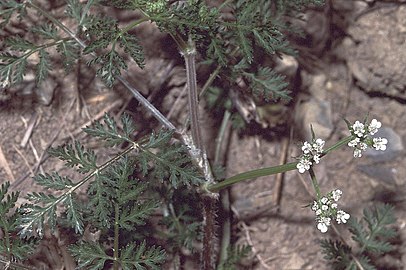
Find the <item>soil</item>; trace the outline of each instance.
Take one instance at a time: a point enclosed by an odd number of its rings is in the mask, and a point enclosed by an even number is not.
[[[361,120],[369,113],[369,119],[377,118],[399,142],[384,156],[369,154],[354,160],[351,150],[342,148],[325,157],[316,169],[323,193],[339,187],[343,192],[340,206],[354,217],[361,218],[363,209],[377,202],[392,203],[397,220],[394,226],[400,237],[394,241],[395,251],[376,259],[381,269],[402,269],[406,264],[406,159],[404,147],[406,143],[406,80],[404,76],[406,53],[405,27],[405,5],[399,1],[350,1],[332,0],[323,8],[308,11],[304,38],[296,41],[301,56],[297,59],[298,67],[292,80],[293,91],[298,95],[296,104],[288,108],[293,113],[291,120],[284,123],[284,132],[275,132],[271,125],[257,125],[249,132],[231,132],[226,157],[227,176],[254,169],[280,164],[284,157],[289,162],[299,155],[299,143],[307,138],[309,123],[304,121],[302,115],[319,109],[317,102],[303,110],[298,104],[314,99],[323,101],[330,113],[326,124],[317,115],[313,117],[314,124],[326,129],[326,144],[331,145],[348,134],[344,118],[350,121]],[[0,182],[10,181],[12,189],[24,194],[38,190],[31,178],[34,173],[56,171],[66,174],[72,173],[53,157],[38,163],[49,144],[56,146],[74,139],[85,143],[87,139],[79,129],[93,120],[98,119],[107,111],[117,116],[124,110],[132,114],[141,128],[156,126],[156,122],[147,114],[121,85],[108,89],[94,77],[94,72],[83,64],[75,72],[81,76],[67,75],[56,67],[51,74],[51,82],[39,88],[31,87],[28,78],[25,84],[3,93],[0,102]],[[349,240],[345,225],[337,225],[337,232],[331,230],[324,236],[317,230],[312,211],[304,207],[313,200],[309,176],[292,171],[283,175],[281,188],[275,176],[263,177],[233,186],[231,190],[233,217],[233,242],[252,245],[253,253],[241,269],[331,269],[324,260],[318,241],[325,236],[335,239],[339,237],[338,232]],[[154,104],[166,114],[172,109],[170,120],[178,126],[184,125],[186,101],[183,89],[185,80],[181,57],[176,51],[176,46],[153,26],[144,26],[137,30],[147,49],[147,67],[142,71],[133,64],[124,76]],[[48,236],[48,240],[30,261],[37,269],[74,269],[74,264],[66,253],[67,238]],[[28,14],[25,25],[17,25],[15,31],[20,33],[36,20],[36,14]],[[212,130],[218,121],[210,120],[210,114],[205,111],[202,122]],[[104,156],[110,155],[100,144],[87,143]],[[205,139],[209,150],[213,148],[213,134],[207,133]],[[128,18],[127,13],[117,13],[122,18]],[[175,104],[178,96],[183,97]]]

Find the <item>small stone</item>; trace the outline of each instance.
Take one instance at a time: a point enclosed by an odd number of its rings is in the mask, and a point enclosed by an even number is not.
[[[388,127],[382,127],[378,131],[373,137],[379,137],[386,138],[388,141],[387,147],[385,151],[378,151],[372,148],[368,148],[365,152],[365,156],[372,158],[375,161],[389,161],[394,159],[398,156],[403,152],[404,148],[402,141],[402,139],[392,128]]]

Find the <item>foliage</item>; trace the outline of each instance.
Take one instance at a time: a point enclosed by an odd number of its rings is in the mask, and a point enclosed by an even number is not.
[[[352,248],[346,244],[338,240],[336,241],[325,239],[321,240],[321,246],[325,255],[325,259],[332,265],[333,269],[353,269],[355,270],[362,266],[363,269],[377,269],[372,262],[373,255],[377,255],[391,251],[393,247],[388,241],[396,236],[396,232],[389,226],[395,222],[393,214],[393,207],[386,204],[377,204],[371,209],[364,209],[363,220],[358,220],[355,218],[351,218],[349,222],[350,230],[353,239],[358,244],[358,248]]]
[[[65,224],[73,228],[78,236],[82,235],[85,228],[102,229],[107,235],[111,232],[110,228],[114,228],[114,238],[119,240],[120,234],[128,234],[146,223],[150,217],[160,206],[160,201],[145,197],[145,193],[152,192],[149,183],[133,177],[138,167],[141,177],[148,177],[167,186],[173,191],[180,187],[184,188],[202,183],[202,178],[199,172],[191,162],[184,147],[171,141],[172,133],[163,130],[134,142],[131,137],[134,127],[132,120],[128,115],[123,115],[119,126],[113,118],[106,114],[102,121],[97,121],[83,130],[93,137],[106,141],[108,145],[120,146],[124,143],[131,144],[123,152],[101,165],[97,163],[98,158],[95,152],[87,149],[78,142],[50,149],[50,154],[64,161],[66,166],[74,168],[80,173],[87,175],[78,182],[54,172],[50,174],[40,174],[34,177],[35,182],[46,189],[55,192],[34,192],[26,195],[30,203],[23,205],[20,209],[21,215],[17,221],[20,230],[19,234],[23,237],[30,237],[34,232],[42,238],[46,223],[54,231],[59,223],[60,227]],[[121,248],[117,258],[109,255],[108,250],[102,242],[89,243],[85,242],[74,245],[71,250],[81,266],[91,269],[102,269],[107,262],[119,263],[124,269],[144,269],[148,267],[157,269],[164,259],[164,251],[158,247],[147,247],[145,241],[139,244],[132,242]],[[184,223],[185,230],[178,230],[174,234],[185,235],[176,237],[188,239],[190,232],[196,233],[199,224],[177,217],[177,223]],[[87,190],[88,201],[79,200],[80,187],[89,182]]]
[[[15,206],[20,192],[15,192],[7,193],[10,186],[10,182],[6,182],[1,185],[0,190],[0,227],[2,234],[2,238],[0,241],[0,257],[4,257],[8,263],[14,262],[17,260],[23,260],[29,256],[33,252],[34,248],[34,241],[30,240],[28,241],[18,238],[16,234],[17,230],[19,213],[14,211]]]

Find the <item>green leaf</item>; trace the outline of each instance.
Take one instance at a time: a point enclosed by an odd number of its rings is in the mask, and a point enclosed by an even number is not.
[[[94,180],[89,186],[87,192],[89,200],[89,204],[92,208],[92,214],[91,218],[97,221],[102,227],[110,228],[112,221],[111,214],[112,216],[113,209],[112,202],[113,204],[115,191],[113,188],[115,183],[108,175],[104,174],[97,174]]]
[[[5,45],[11,49],[11,50],[23,52],[30,51],[36,49],[36,46],[32,43],[19,36],[14,36],[16,37],[11,37],[6,39],[5,41]]]
[[[66,71],[70,71],[74,64],[76,59],[79,58],[79,48],[77,44],[73,41],[64,41],[60,43],[59,43],[56,48],[58,52],[62,54],[63,64],[64,67]]]
[[[120,47],[124,47],[124,52],[129,54],[141,69],[145,66],[145,59],[142,47],[139,45],[139,41],[135,36],[128,33],[123,33],[125,34],[120,35],[119,39],[120,43]]]
[[[136,230],[136,226],[143,225],[145,224],[145,220],[151,215],[158,206],[158,203],[152,200],[144,202],[140,203],[140,202],[136,203],[133,207],[124,207],[121,212],[118,222],[121,228],[131,231]]]
[[[88,126],[82,130],[91,136],[98,137],[101,139],[106,141],[109,146],[113,146],[118,145],[124,142],[128,142],[132,143],[130,137],[133,130],[132,126],[133,126],[132,122],[129,116],[122,116],[122,120],[124,128],[124,132],[120,132],[115,120],[106,113],[103,119],[103,124],[101,121],[97,121],[93,122],[91,126]]]
[[[243,76],[249,81],[252,92],[254,96],[260,99],[265,99],[266,101],[282,99],[289,100],[292,98],[289,95],[290,92],[286,89],[288,85],[288,83],[284,81],[285,77],[276,73],[275,71],[269,68],[265,67],[259,67],[258,72],[256,73],[243,72]]]
[[[120,254],[119,261],[123,269],[123,270],[138,269],[136,270],[152,269],[157,269],[155,270],[163,269],[159,266],[165,261],[165,251],[159,247],[152,246],[147,248],[145,240],[139,245],[137,246],[133,243],[128,244],[127,246],[123,248]]]
[[[10,210],[14,208],[19,195],[19,192],[11,192],[13,193],[7,195],[10,184],[9,182],[6,182],[1,185],[0,192],[0,215],[1,217],[7,215]]]
[[[78,268],[80,269],[99,270],[104,269],[104,264],[105,266],[106,261],[114,261],[113,257],[106,254],[103,247],[98,243],[88,242],[84,242],[79,244],[73,245],[69,247],[69,251],[78,262]]]
[[[328,264],[332,266],[333,269],[346,269],[353,261],[351,247],[348,246],[339,241],[334,241],[330,239],[320,239],[320,245],[322,249],[322,253],[324,254],[324,259],[327,260]]]
[[[48,75],[48,73],[51,68],[49,61],[49,54],[45,49],[41,49],[40,51],[39,49],[39,62],[36,66],[36,81],[37,85],[41,85],[39,84],[46,79]]]
[[[74,185],[73,184],[72,180],[67,177],[60,176],[57,172],[53,172],[51,175],[46,173],[45,175],[41,174],[35,176],[34,179],[35,182],[44,187],[56,190],[61,190],[70,188]]]
[[[177,144],[171,145],[167,143],[166,145],[159,146],[159,151],[155,154],[150,151],[151,146],[157,146],[157,144],[150,144],[142,145],[138,156],[136,157],[140,164],[143,174],[145,175],[149,168],[153,171],[149,173],[162,182],[168,178],[171,185],[176,188],[180,185],[199,185],[204,181],[198,168],[194,165],[193,165],[189,156],[187,150],[184,146]],[[154,134],[152,134],[149,141],[160,141],[154,139]],[[156,166],[150,167],[149,163],[151,162]]]
[[[54,148],[50,148],[48,151],[49,154],[56,157],[66,162],[66,165],[70,167],[77,167],[78,172],[83,173],[87,173],[96,170],[97,166],[96,162],[97,158],[93,150],[86,150],[77,140],[73,145],[69,145],[61,146]]]
[[[75,230],[76,233],[83,234],[84,228],[83,219],[82,215],[79,210],[79,206],[77,202],[76,203],[77,199],[73,197],[74,196],[70,193],[66,198],[64,201],[64,203],[66,207],[67,218],[69,222]]]
[[[37,26],[34,27],[31,31],[35,34],[42,36],[45,39],[49,39],[58,40],[60,39],[57,33],[57,28],[52,24],[48,23],[48,24]]]
[[[360,244],[360,246],[364,247],[366,250],[377,253],[383,253],[391,251],[393,249],[392,245],[387,241],[396,236],[396,232],[388,226],[394,223],[395,219],[393,215],[393,207],[389,205],[385,204],[379,204],[374,206],[371,210],[367,209],[364,210],[364,215],[363,220],[368,225],[366,229],[361,222],[355,219],[349,223],[351,233],[354,234],[352,238]]]

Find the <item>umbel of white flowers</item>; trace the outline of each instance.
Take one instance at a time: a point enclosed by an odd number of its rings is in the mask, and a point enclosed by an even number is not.
[[[337,208],[337,203],[341,196],[343,191],[337,189],[330,192],[325,196],[320,199],[313,202],[311,209],[315,212],[316,216],[317,228],[323,233],[327,232],[328,228],[331,224],[331,219],[335,219],[338,224],[346,223],[350,216],[349,214],[344,211]]]
[[[386,150],[386,146],[388,142],[388,139],[379,137],[377,138],[370,137],[375,134],[381,126],[381,122],[374,119],[369,124],[363,123],[357,121],[351,126],[349,125],[350,132],[355,137],[347,144],[354,149],[353,155],[357,158],[362,156],[362,152],[366,150],[368,147],[372,147],[376,150],[382,150],[382,151]]]
[[[318,139],[314,139],[310,142],[312,143],[306,142],[303,143],[302,150],[303,154],[302,154],[298,163],[296,166],[298,170],[300,173],[304,173],[305,171],[309,170],[313,163],[318,164],[320,161],[320,155],[322,154],[325,141],[319,138]]]

